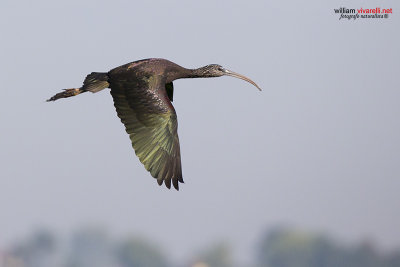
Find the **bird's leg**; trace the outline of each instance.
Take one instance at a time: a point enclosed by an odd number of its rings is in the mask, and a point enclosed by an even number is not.
[[[47,102],[52,101],[54,101],[61,98],[66,98],[77,95],[86,91],[81,88],[72,88],[70,89],[62,89],[65,90],[59,93],[58,93],[49,99],[48,98]]]

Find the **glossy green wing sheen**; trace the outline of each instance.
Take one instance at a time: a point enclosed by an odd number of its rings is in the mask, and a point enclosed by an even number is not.
[[[179,142],[177,131],[177,117],[175,111],[170,103],[166,102],[168,100],[158,93],[153,86],[159,86],[158,82],[154,83],[148,83],[153,87],[137,89],[128,82],[111,88],[111,92],[117,112],[129,135],[136,154],[145,167],[158,182],[160,185],[164,182],[169,189],[171,186],[171,182],[176,189],[179,189],[179,182],[183,182],[181,166],[181,160]]]

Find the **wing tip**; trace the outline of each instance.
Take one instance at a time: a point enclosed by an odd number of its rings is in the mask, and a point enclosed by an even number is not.
[[[182,176],[181,176],[177,178],[157,178],[157,182],[159,186],[162,186],[163,184],[164,183],[167,188],[170,189],[171,189],[171,181],[172,179],[172,184],[174,188],[178,191],[179,191],[179,183],[184,183],[184,181]]]

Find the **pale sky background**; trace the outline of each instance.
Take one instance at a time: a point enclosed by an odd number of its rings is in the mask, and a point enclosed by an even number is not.
[[[267,228],[282,223],[313,231],[324,231],[342,240],[356,242],[367,238],[376,241],[382,248],[393,249],[400,246],[400,81],[400,22],[398,1],[179,1],[4,1],[0,4],[1,54],[0,143],[0,248],[8,246],[38,227],[45,227],[67,234],[82,225],[102,225],[117,235],[138,234],[160,243],[173,259],[185,259],[214,241],[226,240],[234,245],[235,257],[244,261],[254,256],[254,247]],[[115,110],[108,90],[49,103],[43,101],[64,88],[79,87],[87,74],[93,71],[106,71],[128,62],[150,57],[162,57],[191,68],[216,63],[254,79],[264,90],[261,94],[254,86],[233,78],[175,80],[174,105],[178,113],[183,169],[185,183],[179,192],[160,187],[139,162]],[[349,8],[393,8],[394,12],[388,19],[339,20],[333,9],[344,5]]]

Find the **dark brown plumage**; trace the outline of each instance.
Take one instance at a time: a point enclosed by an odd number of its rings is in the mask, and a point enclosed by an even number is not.
[[[251,83],[261,90],[254,82],[244,76],[225,69],[219,65],[214,64],[195,69],[187,69],[165,59],[145,59],[126,64],[111,70],[107,73],[101,73],[93,72],[86,77],[82,87],[67,89],[46,101],[54,101],[58,99],[73,96],[89,91],[94,93],[106,88],[111,88],[111,93],[118,116],[124,125],[129,136],[136,154],[142,163],[161,186],[163,181],[168,188],[172,185],[179,191],[179,182],[183,183],[180,149],[177,131],[177,115],[172,104],[173,98],[173,81],[182,78],[216,77],[227,75],[240,78]]]

